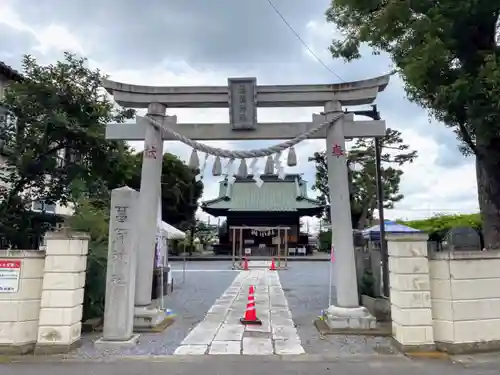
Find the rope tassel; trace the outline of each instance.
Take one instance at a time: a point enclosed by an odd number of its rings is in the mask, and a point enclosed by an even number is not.
[[[238,176],[245,178],[248,174],[248,170],[247,166],[246,161],[245,159],[242,159],[238,170]]]
[[[205,156],[204,161],[199,173],[196,177],[196,181],[202,180],[204,176],[204,174],[208,160],[209,156],[209,154],[205,154]]]
[[[287,164],[289,167],[293,167],[297,165],[297,159],[294,147],[289,148],[289,152],[287,158]]]
[[[199,169],[200,165],[199,164],[199,158],[196,150],[194,149],[193,149],[190,157],[188,166],[192,169]]]
[[[222,166],[220,156],[217,156],[214,162],[214,164],[212,170],[212,175],[215,176],[221,176],[222,172]]]
[[[274,172],[274,163],[272,155],[270,155],[267,157],[264,174],[268,175],[272,175]]]

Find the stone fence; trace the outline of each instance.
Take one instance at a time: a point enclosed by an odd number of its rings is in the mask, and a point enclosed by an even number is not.
[[[81,233],[70,233],[62,231],[50,233],[45,236],[46,251],[28,250],[0,250],[0,353],[9,354],[26,354],[34,352],[37,354],[64,353],[69,351],[79,343],[81,332],[82,308],[89,237]]]
[[[500,346],[500,251],[464,251],[428,252],[427,235],[387,235],[390,273],[392,326],[393,336],[397,345],[404,351],[422,351],[439,350],[455,354],[475,351],[498,350]]]

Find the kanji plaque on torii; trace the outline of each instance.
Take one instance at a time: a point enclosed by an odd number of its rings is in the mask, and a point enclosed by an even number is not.
[[[234,130],[252,130],[256,128],[257,123],[256,92],[256,78],[228,78],[229,98],[229,114],[230,122]]]

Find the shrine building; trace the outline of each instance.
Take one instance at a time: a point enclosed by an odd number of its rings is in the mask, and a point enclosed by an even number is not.
[[[251,255],[273,256],[281,246],[281,253],[285,245],[290,249],[295,249],[301,247],[307,247],[308,241],[307,233],[300,234],[300,217],[305,216],[313,216],[321,214],[324,208],[321,203],[307,196],[307,183],[297,174],[288,174],[282,180],[276,175],[264,175],[260,176],[264,183],[259,187],[251,176],[243,178],[235,176],[235,181],[231,184],[227,177],[219,183],[219,193],[217,198],[203,202],[201,208],[207,213],[216,217],[226,217],[226,223],[219,232],[219,244],[215,250],[219,254],[229,254],[233,248],[250,250]]]

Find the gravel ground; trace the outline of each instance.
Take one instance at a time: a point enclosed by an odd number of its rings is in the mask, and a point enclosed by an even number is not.
[[[229,270],[230,266],[228,262],[210,262],[196,263],[190,262],[187,266],[185,276],[185,282],[182,284],[182,272],[174,272],[174,293],[165,299],[165,306],[172,309],[176,315],[175,322],[162,333],[141,334],[138,345],[131,349],[109,352],[104,352],[96,350],[93,345],[93,340],[99,337],[96,335],[84,335],[82,347],[75,352],[75,356],[96,358],[120,355],[171,355],[190,330],[202,319],[218,297],[227,289],[238,273]],[[224,272],[190,272],[190,270],[198,270],[202,269],[218,269]],[[182,265],[172,267],[175,269],[182,269]]]
[[[323,309],[327,308],[328,302],[329,268],[329,262],[302,262],[298,263],[289,263],[289,269],[285,271],[280,271],[280,280],[302,343],[306,353],[315,354],[327,354],[339,356],[344,356],[354,354],[396,354],[390,343],[389,338],[360,336],[328,335],[321,339],[319,333],[313,324],[313,320],[318,317]],[[335,296],[335,287],[333,290],[333,296]]]
[[[183,262],[172,263],[174,282],[174,293],[166,298],[165,306],[172,309],[177,316],[175,322],[162,333],[141,334],[138,345],[133,348],[109,352],[97,351],[92,344],[99,335],[84,335],[82,347],[70,357],[85,358],[101,358],[125,355],[129,356],[158,355],[171,355],[191,329],[202,319],[208,310],[233,281],[239,271],[231,271],[231,261],[193,262],[186,262],[185,282],[183,284]],[[306,353],[312,354],[331,355],[341,357],[350,355],[394,354],[388,338],[376,338],[360,336],[348,336],[340,335],[321,337],[312,322],[328,304],[329,262],[290,262],[288,270],[279,272],[281,283]],[[332,295],[335,296],[335,288]]]

